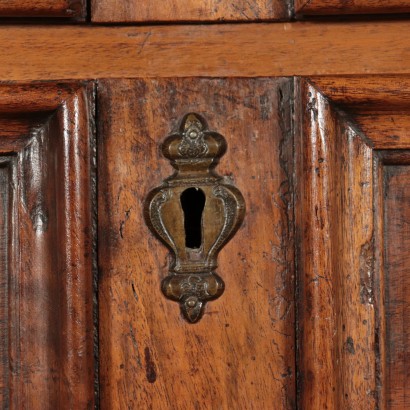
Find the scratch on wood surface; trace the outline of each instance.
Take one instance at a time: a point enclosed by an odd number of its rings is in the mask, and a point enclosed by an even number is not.
[[[373,304],[373,273],[374,263],[373,254],[374,256],[373,247],[373,240],[364,243],[361,247],[359,259],[360,283],[360,298],[362,304]]]
[[[148,41],[152,34],[150,30],[148,33],[146,33],[144,40],[143,40],[137,53],[137,55],[140,55],[142,52]]]

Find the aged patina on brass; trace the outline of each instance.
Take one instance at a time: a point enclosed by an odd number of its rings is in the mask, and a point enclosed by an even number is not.
[[[150,192],[146,200],[145,217],[148,225],[153,232],[173,253],[173,260],[169,269],[169,275],[162,282],[162,290],[166,297],[179,302],[184,317],[191,323],[197,322],[203,313],[206,302],[217,298],[224,292],[224,281],[216,274],[217,256],[222,247],[229,241],[241,225],[245,212],[245,203],[241,192],[214,171],[215,167],[226,150],[226,140],[219,134],[209,130],[205,120],[199,114],[189,113],[183,117],[178,132],[167,137],[162,146],[162,154],[168,158],[175,169],[175,174],[164,180],[163,184]]]

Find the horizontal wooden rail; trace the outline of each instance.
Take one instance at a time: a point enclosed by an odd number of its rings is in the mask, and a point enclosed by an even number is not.
[[[341,23],[306,22],[284,23],[202,25],[120,27],[62,26],[10,26],[4,25],[0,27],[0,81],[29,80],[133,77],[230,76],[268,76],[356,74],[410,74],[410,36],[409,23],[404,21],[385,21],[381,22],[355,22]]]

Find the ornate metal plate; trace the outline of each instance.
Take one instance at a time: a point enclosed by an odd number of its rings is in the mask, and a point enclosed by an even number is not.
[[[209,130],[205,120],[197,114],[189,113],[183,117],[178,132],[167,137],[162,146],[163,155],[168,158],[176,172],[148,194],[145,210],[145,217],[148,225],[154,234],[172,251],[173,257],[168,276],[162,281],[162,290],[166,297],[179,302],[184,316],[191,323],[197,322],[203,313],[206,302],[219,297],[224,292],[224,281],[216,274],[217,256],[222,247],[229,241],[241,225],[245,212],[245,203],[242,195],[238,189],[225,181],[214,169],[226,150],[226,140],[219,134]]]

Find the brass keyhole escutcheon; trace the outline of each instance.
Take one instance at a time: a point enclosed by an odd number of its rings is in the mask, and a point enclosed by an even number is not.
[[[218,253],[237,231],[243,220],[245,212],[245,202],[239,190],[215,172],[215,168],[226,149],[226,140],[219,134],[209,130],[206,121],[198,114],[191,113],[184,116],[177,132],[168,136],[162,145],[162,154],[169,159],[175,171],[173,175],[163,181],[162,185],[152,190],[147,197],[145,209],[145,219],[151,230],[172,252],[173,260],[169,268],[169,274],[162,282],[162,291],[166,297],[179,302],[184,317],[191,323],[197,322],[203,314],[206,302],[218,298],[224,291],[224,282],[216,273]]]

